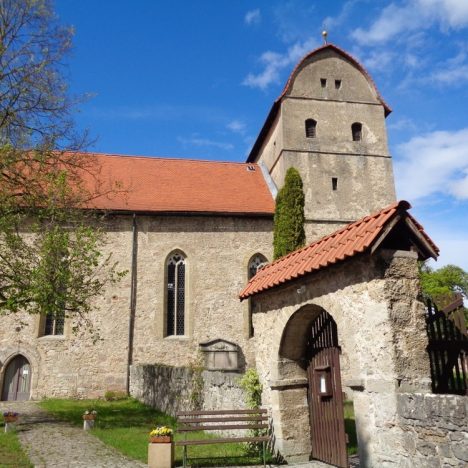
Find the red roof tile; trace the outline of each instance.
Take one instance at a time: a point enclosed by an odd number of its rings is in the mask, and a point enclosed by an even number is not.
[[[100,194],[87,207],[97,209],[148,212],[184,212],[238,214],[257,214],[272,215],[274,211],[274,201],[258,165],[253,164],[145,157],[89,153],[89,157],[95,158],[97,164],[93,164],[93,176],[85,174],[86,184],[91,192]]]
[[[380,238],[384,233],[386,228],[399,216],[404,219],[409,227],[419,239],[420,242],[428,253],[427,257],[432,256],[437,256],[439,252],[438,248],[427,235],[422,227],[407,211],[411,206],[407,201],[401,201],[393,204],[376,213],[359,220],[303,248],[289,254],[262,268],[249,282],[240,294],[240,298],[244,299],[261,292],[344,260],[369,250]]]

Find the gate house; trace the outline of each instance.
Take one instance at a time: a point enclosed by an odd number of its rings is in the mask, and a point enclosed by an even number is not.
[[[343,416],[342,386],[352,389],[361,462],[365,466],[383,466],[390,460],[397,466],[407,466],[407,454],[397,461],[406,434],[397,425],[397,398],[400,392],[430,392],[430,368],[426,350],[425,308],[420,298],[417,261],[438,256],[438,250],[417,222],[407,211],[411,205],[403,201],[356,222],[310,245],[276,261],[260,270],[241,293],[241,299],[251,298],[257,357],[257,368],[264,386],[263,402],[271,408],[275,448],[289,461],[307,460],[311,457],[342,467],[347,466]],[[340,374],[340,359],[346,371]]]

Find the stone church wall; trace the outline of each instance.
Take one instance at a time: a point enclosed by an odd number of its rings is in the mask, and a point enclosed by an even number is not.
[[[245,400],[243,391],[240,387],[238,381],[242,377],[242,373],[217,371],[204,371],[200,373],[192,367],[174,367],[155,364],[153,365],[135,365],[131,367],[130,391],[131,395],[148,405],[175,416],[177,411],[188,411],[196,409],[212,410],[227,409],[240,409],[245,408]]]
[[[247,280],[248,262],[254,254],[261,253],[271,261],[272,239],[272,220],[268,218],[213,216],[136,216],[138,231],[137,294],[133,348],[133,364],[144,364],[157,362],[174,366],[187,366],[196,358],[200,343],[221,337],[240,346],[240,367],[255,366],[255,355],[248,336],[249,326],[249,305],[239,302],[238,294]],[[15,355],[22,354],[30,361],[32,374],[31,397],[35,399],[46,397],[74,397],[87,398],[103,396],[107,390],[126,391],[129,337],[130,301],[132,257],[132,217],[127,215],[108,216],[104,224],[109,237],[102,256],[112,255],[112,261],[118,262],[118,270],[127,270],[127,274],[120,282],[108,285],[103,296],[96,299],[95,306],[88,316],[99,336],[96,341],[92,334],[83,330],[73,334],[74,320],[66,319],[64,335],[42,336],[41,329],[43,325],[38,316],[22,315],[3,316],[0,332],[0,389],[6,366]],[[175,251],[183,251],[187,260],[187,279],[186,302],[187,331],[185,336],[164,337],[165,291],[165,263],[169,254]]]

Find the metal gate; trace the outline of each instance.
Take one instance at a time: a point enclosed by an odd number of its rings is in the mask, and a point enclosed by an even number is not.
[[[343,403],[339,358],[340,350],[338,343],[337,327],[335,321],[327,312],[323,311],[312,323],[308,347],[309,411],[310,415],[312,454],[314,458],[339,467],[348,467],[348,462],[346,444]]]
[[[23,355],[18,355],[7,365],[4,376],[4,380],[2,396],[2,400],[7,401],[17,400],[20,401],[29,400],[30,394],[31,370],[28,360]]]

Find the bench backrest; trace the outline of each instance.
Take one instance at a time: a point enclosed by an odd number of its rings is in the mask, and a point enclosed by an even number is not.
[[[258,408],[260,409],[236,410],[191,411],[176,413],[178,424],[178,432],[221,430],[228,430],[237,429],[241,430],[256,429],[268,429],[268,417],[266,409]]]

